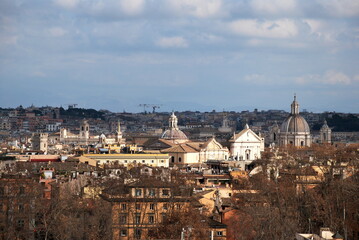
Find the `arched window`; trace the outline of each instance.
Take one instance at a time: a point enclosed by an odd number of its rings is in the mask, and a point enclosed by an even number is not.
[[[179,157],[178,160],[180,163],[182,161],[181,157]]]
[[[175,157],[173,155],[171,158],[171,162],[174,163],[175,161]]]

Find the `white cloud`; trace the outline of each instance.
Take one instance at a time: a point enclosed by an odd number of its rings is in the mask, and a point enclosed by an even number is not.
[[[351,84],[353,80],[354,80],[358,77],[356,76],[352,78],[354,79],[352,79],[347,75],[341,72],[336,71],[332,70],[328,70],[325,74],[321,75],[310,75],[299,77],[295,79],[296,83],[301,84],[315,83],[319,83],[331,85],[347,85]]]
[[[122,0],[120,3],[120,5],[124,13],[128,15],[136,15],[142,13],[142,12],[144,9],[145,5],[145,1],[143,0]]]
[[[66,34],[67,32],[67,31],[60,27],[54,27],[49,29],[49,33],[54,37],[60,37]]]
[[[171,9],[175,12],[180,15],[187,15],[194,16],[200,18],[206,18],[221,15],[222,13],[222,1],[220,0],[171,0],[168,2],[170,9]]]
[[[294,12],[297,8],[298,10],[296,0],[270,0],[272,1],[264,0],[252,0],[250,3],[251,8],[257,13],[264,14],[276,15],[277,14],[287,14],[291,12]]]
[[[296,25],[293,20],[285,19],[281,19],[273,21],[261,21],[253,19],[245,19],[243,20],[238,20],[233,22],[229,24],[230,31],[236,34],[254,37],[271,38],[289,38],[294,37],[298,34],[298,30]]]
[[[328,13],[333,16],[342,17],[358,17],[359,15],[359,1],[355,0],[317,0],[318,3],[321,4]]]
[[[54,0],[55,4],[64,8],[71,9],[75,8],[78,5],[79,1],[80,0]]]
[[[337,38],[339,34],[344,32],[347,31],[346,26],[334,26],[333,24],[329,23],[326,21],[314,19],[305,19],[302,21],[310,27],[310,34],[315,37],[315,38],[327,43],[335,43],[337,42]]]
[[[164,48],[172,48],[170,47],[179,48],[184,48],[188,47],[188,44],[186,40],[182,37],[165,37],[160,39],[156,42],[156,46],[157,45]]]

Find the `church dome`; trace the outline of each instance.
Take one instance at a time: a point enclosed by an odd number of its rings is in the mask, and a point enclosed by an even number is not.
[[[161,138],[164,139],[168,139],[172,140],[177,139],[187,139],[187,137],[181,130],[177,129],[169,129],[167,130],[163,133]]]
[[[175,140],[184,140],[188,139],[186,135],[178,128],[177,124],[178,120],[176,116],[172,113],[169,119],[169,128],[163,133],[161,137],[162,139]]]
[[[282,133],[305,133],[309,134],[310,130],[309,126],[307,122],[303,117],[299,115],[299,105],[297,101],[296,102],[296,97],[294,97],[294,101],[291,105],[291,113],[284,121],[281,126],[280,131]]]
[[[291,133],[301,133],[301,132],[305,133],[309,133],[311,131],[307,122],[302,116],[298,115],[289,115],[282,124],[280,130],[280,132],[286,133],[284,132]]]

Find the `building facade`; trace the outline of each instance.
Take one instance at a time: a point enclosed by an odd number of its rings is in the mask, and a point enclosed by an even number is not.
[[[85,154],[79,158],[81,162],[94,166],[101,166],[105,164],[110,164],[114,165],[116,164],[126,166],[133,166],[141,164],[150,166],[155,167],[169,167],[169,154]]]

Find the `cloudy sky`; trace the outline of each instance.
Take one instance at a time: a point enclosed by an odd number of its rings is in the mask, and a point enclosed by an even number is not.
[[[359,112],[359,1],[353,0],[131,0],[0,0],[0,107],[14,107],[19,105],[56,106],[77,103],[79,107],[102,109],[117,111],[141,111],[139,104],[162,104],[160,111],[181,110],[219,111],[223,110],[283,109],[288,111],[295,92],[302,108],[316,112],[324,111]]]

